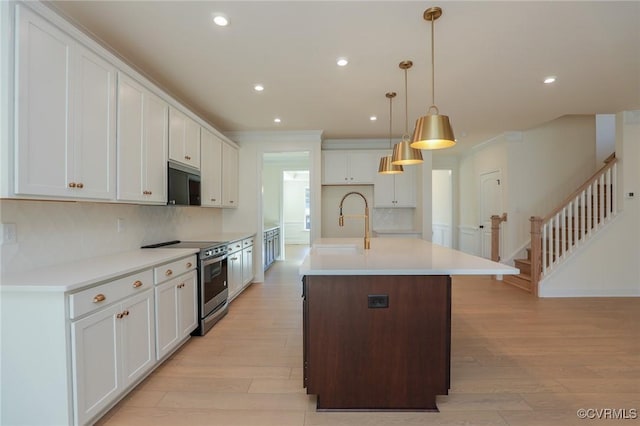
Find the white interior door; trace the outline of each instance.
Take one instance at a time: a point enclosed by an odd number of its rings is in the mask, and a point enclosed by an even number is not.
[[[502,215],[502,181],[500,170],[486,173],[480,175],[480,227],[481,255],[486,258],[491,259],[491,215]]]

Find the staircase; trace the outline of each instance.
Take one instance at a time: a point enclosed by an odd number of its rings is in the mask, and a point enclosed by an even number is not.
[[[571,255],[576,248],[586,243],[603,226],[617,215],[616,191],[617,161],[614,153],[605,162],[604,166],[584,183],[557,208],[543,218],[531,216],[531,247],[527,249],[527,257],[523,259],[514,259],[515,266],[521,270],[520,274],[504,276],[504,282],[525,290],[537,296],[540,282]]]
[[[515,259],[514,261],[515,267],[520,270],[520,274],[516,275],[504,275],[503,282],[514,286],[522,289],[528,292],[531,292],[532,285],[531,272],[531,248],[526,248],[527,257],[523,259]]]

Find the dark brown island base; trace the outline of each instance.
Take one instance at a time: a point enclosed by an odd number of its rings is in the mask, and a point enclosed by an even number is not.
[[[303,280],[304,385],[308,394],[317,395],[317,410],[372,410],[437,411],[436,395],[447,395],[450,387],[451,305],[451,278],[447,275],[304,275]]]

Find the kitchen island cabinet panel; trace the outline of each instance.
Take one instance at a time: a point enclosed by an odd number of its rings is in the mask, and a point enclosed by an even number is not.
[[[446,395],[450,386],[450,343],[451,281],[449,276],[407,276],[308,276],[304,278],[303,324],[304,332],[304,380],[308,394],[317,394],[317,409],[362,410],[437,410],[435,402],[436,395]]]

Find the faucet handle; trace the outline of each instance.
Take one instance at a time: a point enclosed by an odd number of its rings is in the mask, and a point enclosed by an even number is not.
[[[339,220],[339,226],[342,227],[344,226],[344,216],[341,214],[340,213]]]

